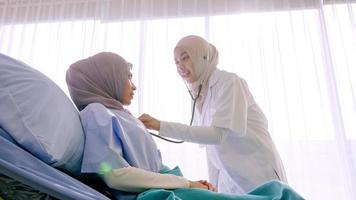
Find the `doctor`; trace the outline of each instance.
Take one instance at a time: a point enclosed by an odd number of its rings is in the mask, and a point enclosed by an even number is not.
[[[219,192],[242,194],[267,181],[274,179],[287,182],[285,172],[279,155],[268,131],[267,119],[249,91],[246,81],[235,74],[217,69],[218,59],[218,52],[215,47],[199,36],[186,36],[179,41],[174,49],[174,58],[178,73],[185,81],[196,106],[193,111],[194,119],[192,126],[172,122],[160,121],[146,114],[142,114],[139,118],[147,128],[158,131],[161,136],[173,138],[206,145],[209,175],[210,182],[217,187]]]

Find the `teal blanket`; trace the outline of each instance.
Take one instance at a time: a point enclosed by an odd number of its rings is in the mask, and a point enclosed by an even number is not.
[[[200,189],[177,189],[173,190],[159,189],[151,189],[146,191],[139,194],[137,198],[139,200],[194,200],[201,199],[208,200],[212,199],[217,200],[303,200],[304,198],[302,197],[291,188],[289,186],[282,183],[278,181],[269,181],[258,187],[252,190],[248,193],[244,195],[235,195],[213,192],[208,190]],[[167,173],[182,176],[181,170],[177,167],[171,170],[165,169],[160,172],[162,173]]]

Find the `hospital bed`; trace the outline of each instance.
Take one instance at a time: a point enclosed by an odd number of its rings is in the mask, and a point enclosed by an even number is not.
[[[26,198],[27,192],[39,196],[43,195],[51,199],[105,200],[109,199],[105,184],[98,186],[103,181],[94,174],[80,174],[80,169],[84,138],[78,112],[70,100],[61,89],[45,75],[22,62],[0,53],[0,199],[33,199],[31,195]]]
[[[52,167],[38,159],[17,145],[16,143],[7,132],[0,127],[0,173],[25,184],[39,191],[59,199],[94,200],[107,200],[110,199],[88,186],[55,168]]]

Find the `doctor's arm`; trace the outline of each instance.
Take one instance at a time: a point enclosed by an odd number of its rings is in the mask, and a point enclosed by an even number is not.
[[[177,139],[195,143],[212,145],[219,144],[221,143],[227,131],[227,129],[222,128],[218,127],[208,126],[190,126],[178,123],[162,121],[161,120],[159,134],[163,136]]]
[[[219,144],[223,141],[224,136],[228,130],[224,128],[209,126],[190,126],[178,123],[162,121],[160,121],[152,117],[147,114],[142,114],[139,118],[145,125],[148,129],[152,129],[158,131],[159,131],[159,135],[195,143],[206,144]]]

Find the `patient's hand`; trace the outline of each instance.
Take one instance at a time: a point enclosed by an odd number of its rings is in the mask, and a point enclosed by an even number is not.
[[[209,190],[216,192],[217,192],[217,190],[212,184],[205,180],[200,180],[199,182],[207,186]]]
[[[154,118],[147,114],[142,114],[138,119],[144,124],[146,128],[158,131],[160,130],[160,121]]]
[[[201,180],[199,181],[189,181],[190,185],[190,188],[198,188],[210,190],[216,192],[216,190],[214,186],[210,183],[205,180]]]

